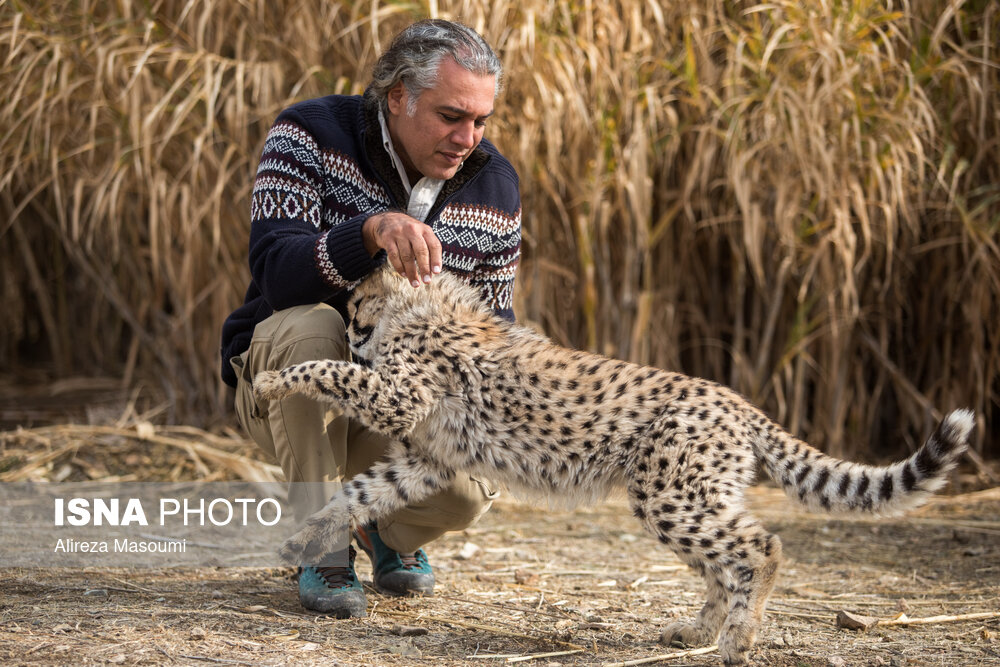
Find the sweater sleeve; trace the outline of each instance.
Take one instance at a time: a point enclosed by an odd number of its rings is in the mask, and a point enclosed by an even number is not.
[[[338,292],[356,283],[376,265],[364,247],[360,228],[369,213],[343,220],[331,227],[324,218],[324,157],[316,139],[304,124],[284,114],[272,127],[265,142],[252,193],[249,259],[251,275],[269,305],[276,310],[298,305],[325,301]]]
[[[520,259],[522,235],[522,211],[519,190],[519,180],[513,166],[489,144],[488,149],[495,154],[486,171],[474,186],[486,190],[481,200],[490,202],[490,206],[472,206],[460,212],[470,230],[475,230],[483,251],[470,277],[472,283],[480,286],[485,300],[498,315],[510,321],[515,319],[513,305],[516,273]]]
[[[507,233],[500,235],[489,261],[481,265],[482,276],[492,307],[498,315],[510,321],[514,321],[513,299],[516,274],[520,259],[521,239],[521,210],[519,206],[510,223]]]

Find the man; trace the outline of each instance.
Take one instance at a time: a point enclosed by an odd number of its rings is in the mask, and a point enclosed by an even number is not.
[[[365,96],[330,96],[297,104],[280,113],[266,140],[252,193],[249,259],[252,279],[243,304],[227,318],[222,331],[222,376],[235,389],[238,419],[258,445],[276,457],[290,483],[290,495],[311,497],[295,503],[297,519],[320,508],[333,491],[309,495],[310,483],[346,480],[379,459],[388,439],[310,399],[295,396],[268,403],[254,400],[251,379],[259,372],[317,358],[349,358],[344,324],[346,296],[366,275],[386,260],[417,289],[445,268],[460,275],[478,288],[498,314],[513,320],[512,292],[520,248],[520,205],[517,174],[505,158],[483,136],[500,84],[502,65],[488,44],[474,30],[446,20],[425,20],[404,29],[378,61]],[[376,587],[392,594],[431,593],[435,579],[422,546],[450,530],[464,529],[487,510],[495,494],[485,481],[461,476],[444,492],[372,525],[360,527],[353,536],[372,560]],[[353,546],[339,567],[303,566],[299,578],[300,600],[305,607],[340,617],[364,616],[367,601],[355,574]]]

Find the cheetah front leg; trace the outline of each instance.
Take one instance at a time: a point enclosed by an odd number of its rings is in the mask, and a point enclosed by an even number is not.
[[[396,438],[402,438],[411,432],[415,425],[428,415],[435,401],[434,394],[420,378],[412,372],[394,372],[391,367],[384,365],[373,371],[356,363],[340,360],[315,360],[294,365],[279,371],[265,371],[258,373],[254,380],[254,392],[260,398],[274,400],[292,393],[301,393],[316,399],[335,403],[348,415],[358,419],[371,429]]]
[[[286,541],[279,550],[279,555],[288,562],[294,564],[312,564],[321,563],[336,551],[336,546],[344,542],[339,539],[350,524],[364,524],[390,514],[439,491],[453,480],[455,471],[430,457],[415,451],[413,446],[405,442],[393,444],[387,457],[354,477],[332,497],[329,503],[309,518],[302,529]]]

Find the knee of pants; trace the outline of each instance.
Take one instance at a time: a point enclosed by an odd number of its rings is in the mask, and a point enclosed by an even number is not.
[[[408,507],[383,521],[379,521],[380,526],[384,523],[389,524],[398,522],[416,527],[433,527],[444,532],[464,529],[475,523],[481,515],[485,513],[499,494],[483,481],[460,474],[451,486],[440,493],[414,505]]]
[[[231,361],[237,371],[236,411],[241,424],[262,449],[281,460],[275,441],[274,430],[285,429],[281,421],[283,413],[271,411],[269,401],[257,398],[252,391],[253,380],[261,371],[282,369],[293,364],[319,359],[345,359],[349,357],[345,323],[337,310],[326,304],[311,304],[278,310],[256,326],[249,348],[243,355]],[[312,420],[304,425],[308,432],[326,435],[327,408],[315,402],[315,409],[310,413]],[[300,397],[288,397],[293,404],[302,405],[303,401]],[[274,415],[280,419],[277,424],[273,419]]]
[[[256,328],[254,335],[256,341],[265,342],[270,358],[269,366],[286,365],[317,359],[349,359],[345,324],[343,318],[337,310],[326,304],[312,304],[285,309],[276,312]]]
[[[451,531],[463,530],[474,524],[490,507],[493,501],[499,494],[491,489],[489,485],[478,480],[467,477],[454,487],[416,507],[412,506],[377,522],[381,537],[390,547],[402,553],[412,552]]]
[[[465,484],[456,484],[448,496],[448,503],[443,514],[442,526],[450,531],[459,530],[469,527],[477,521],[491,506],[493,501],[499,496],[499,492],[493,490],[489,484],[476,478],[470,477]]]

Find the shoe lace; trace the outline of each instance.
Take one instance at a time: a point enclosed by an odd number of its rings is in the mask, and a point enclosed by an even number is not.
[[[424,558],[422,552],[418,551],[404,554],[402,553],[398,554],[403,568],[407,570],[422,569],[424,562]]]
[[[349,561],[347,566],[331,567],[324,566],[316,567],[317,572],[331,588],[339,588],[348,586],[352,584],[354,576],[353,567],[353,563],[355,559],[355,551],[351,547],[348,555]]]
[[[341,588],[350,585],[352,581],[352,574],[349,568],[337,567],[317,567],[317,572],[324,580],[330,588]]]

